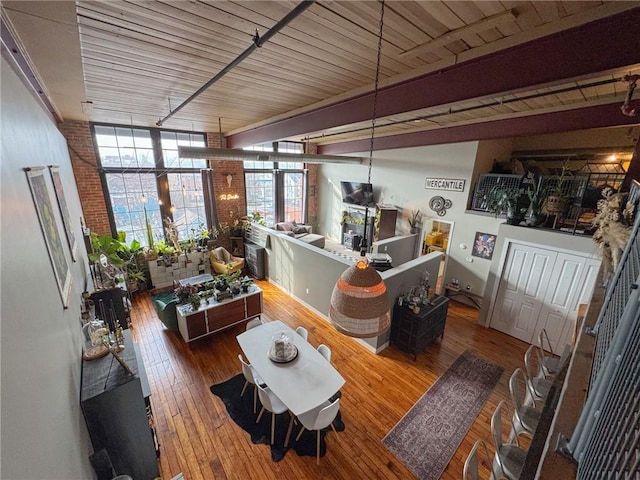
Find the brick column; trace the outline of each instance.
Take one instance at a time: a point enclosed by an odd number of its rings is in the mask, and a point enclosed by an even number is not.
[[[57,126],[67,141],[74,175],[86,225],[94,232],[104,236],[112,234],[100,178],[97,167],[98,165],[89,123],[84,121],[65,121]]]

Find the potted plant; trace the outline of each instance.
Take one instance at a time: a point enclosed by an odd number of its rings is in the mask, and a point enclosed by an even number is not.
[[[518,225],[523,219],[526,208],[521,205],[521,200],[524,193],[523,188],[505,187],[496,184],[484,198],[487,210],[497,216],[504,214],[506,215],[507,223],[511,225]]]
[[[252,278],[245,275],[240,281],[241,288],[244,293],[247,293],[250,285],[252,285],[254,282]]]
[[[560,215],[565,213],[569,205],[569,199],[566,195],[566,187],[572,175],[569,169],[567,160],[562,165],[561,174],[550,177],[549,182],[549,186],[543,208],[544,213],[552,215]]]
[[[189,296],[187,300],[188,302],[191,306],[193,311],[197,311],[200,307],[202,298],[196,293],[194,293]]]
[[[414,234],[418,233],[419,227],[421,223],[421,221],[422,215],[420,210],[416,210],[412,210],[411,215],[408,219],[408,220],[410,227],[410,234]]]
[[[543,178],[539,177],[537,181],[534,181],[534,189],[527,190],[527,194],[530,201],[528,211],[529,213],[526,219],[527,226],[537,226],[543,223],[546,219],[546,215],[543,214],[543,208],[547,195],[546,189],[543,185]]]
[[[181,285],[174,289],[174,294],[176,295],[179,304],[185,304],[189,302],[189,298],[193,295],[197,295],[197,287],[189,284],[183,286]]]

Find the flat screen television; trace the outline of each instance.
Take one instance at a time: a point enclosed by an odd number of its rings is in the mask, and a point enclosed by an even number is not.
[[[360,182],[349,182],[341,181],[342,198],[344,203],[362,206],[375,206],[375,202],[373,198],[373,193],[372,184]]]

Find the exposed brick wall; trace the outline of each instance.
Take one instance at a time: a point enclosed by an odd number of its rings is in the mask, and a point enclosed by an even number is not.
[[[313,226],[314,232],[317,232],[318,218],[318,177],[320,165],[318,164],[307,164],[308,174],[308,223]],[[306,153],[313,154],[317,154],[317,145],[313,144],[308,144]]]
[[[243,163],[239,161],[217,160],[213,159],[210,163],[214,173],[214,185],[216,196],[217,213],[219,222],[226,222],[231,225],[236,219],[245,215],[246,205],[244,174]],[[225,148],[221,144],[219,134],[209,132],[207,135],[207,145],[214,148]],[[235,195],[239,195],[237,199],[229,200],[225,200],[221,199],[221,195]],[[227,175],[232,175],[232,182],[231,187],[228,186],[227,179]]]
[[[109,224],[108,215],[101,183],[97,168],[97,161],[89,123],[82,121],[66,121],[58,126],[61,132],[66,138],[70,154],[72,166],[86,225],[94,232],[103,235],[111,235],[111,229]]]

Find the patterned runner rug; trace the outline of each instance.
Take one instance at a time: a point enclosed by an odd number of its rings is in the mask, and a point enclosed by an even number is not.
[[[503,372],[502,368],[474,355],[471,351],[467,350],[457,358],[453,364],[417,402],[382,440],[384,445],[422,480],[435,480],[439,478],[479,413]]]

